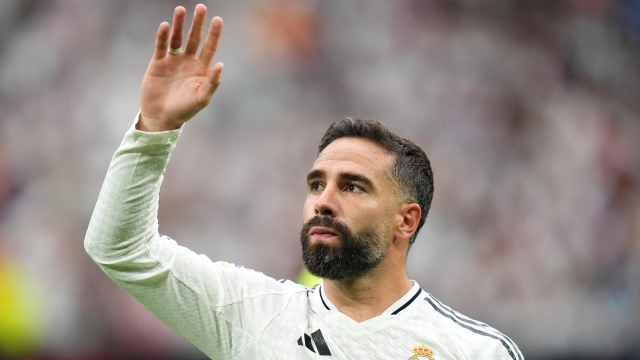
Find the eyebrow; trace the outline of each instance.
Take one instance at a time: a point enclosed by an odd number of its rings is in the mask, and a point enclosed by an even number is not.
[[[372,181],[368,178],[362,175],[351,173],[340,173],[339,176],[341,179],[345,179],[351,181],[359,182],[369,187],[374,187]]]
[[[314,179],[322,178],[325,177],[325,172],[321,170],[317,169],[309,172],[307,176],[307,181],[308,183],[312,181]]]
[[[362,175],[347,172],[343,172],[338,174],[339,178],[342,179],[361,183],[374,189],[374,183],[368,178]],[[310,172],[307,176],[307,182],[311,182],[312,180],[325,177],[326,173],[322,170],[317,169]]]

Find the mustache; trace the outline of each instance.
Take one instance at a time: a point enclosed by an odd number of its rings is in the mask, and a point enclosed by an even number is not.
[[[312,227],[318,226],[325,227],[333,230],[337,232],[341,235],[343,239],[348,236],[352,235],[351,230],[343,223],[329,216],[323,215],[319,215],[314,217],[308,221],[304,224],[301,230],[301,235],[308,236],[310,231]]]

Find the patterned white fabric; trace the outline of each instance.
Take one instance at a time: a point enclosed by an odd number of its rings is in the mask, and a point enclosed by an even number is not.
[[[522,354],[511,340],[493,328],[458,314],[421,289],[415,281],[413,288],[379,316],[359,324],[337,310],[324,293],[322,285],[309,289],[289,281],[277,281],[261,273],[223,262],[213,262],[206,256],[196,254],[167,237],[158,234],[157,214],[159,193],[163,172],[182,130],[154,133],[139,132],[132,126],[113,157],[85,238],[85,249],[107,275],[132,295],[154,314],[212,359],[316,359],[321,358],[344,359],[523,359]]]

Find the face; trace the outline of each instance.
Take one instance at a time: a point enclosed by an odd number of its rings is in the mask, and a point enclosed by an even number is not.
[[[304,226],[301,231],[301,242],[303,250],[303,259],[310,272],[315,275],[333,280],[338,280],[359,276],[376,267],[385,256],[392,236],[391,223],[395,208],[393,193],[394,186],[390,173],[395,157],[370,141],[356,138],[340,138],[328,145],[317,158],[308,176],[308,192],[303,211]]]

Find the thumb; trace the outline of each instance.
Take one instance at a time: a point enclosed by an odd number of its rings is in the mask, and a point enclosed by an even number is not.
[[[218,62],[212,66],[209,70],[207,74],[207,79],[200,89],[201,93],[206,100],[205,104],[209,103],[214,93],[221,82],[221,73],[225,64]]]
[[[213,87],[213,91],[220,85],[221,81],[221,74],[224,67],[224,63],[219,62],[215,64],[209,69],[207,76],[208,80],[208,81]]]

